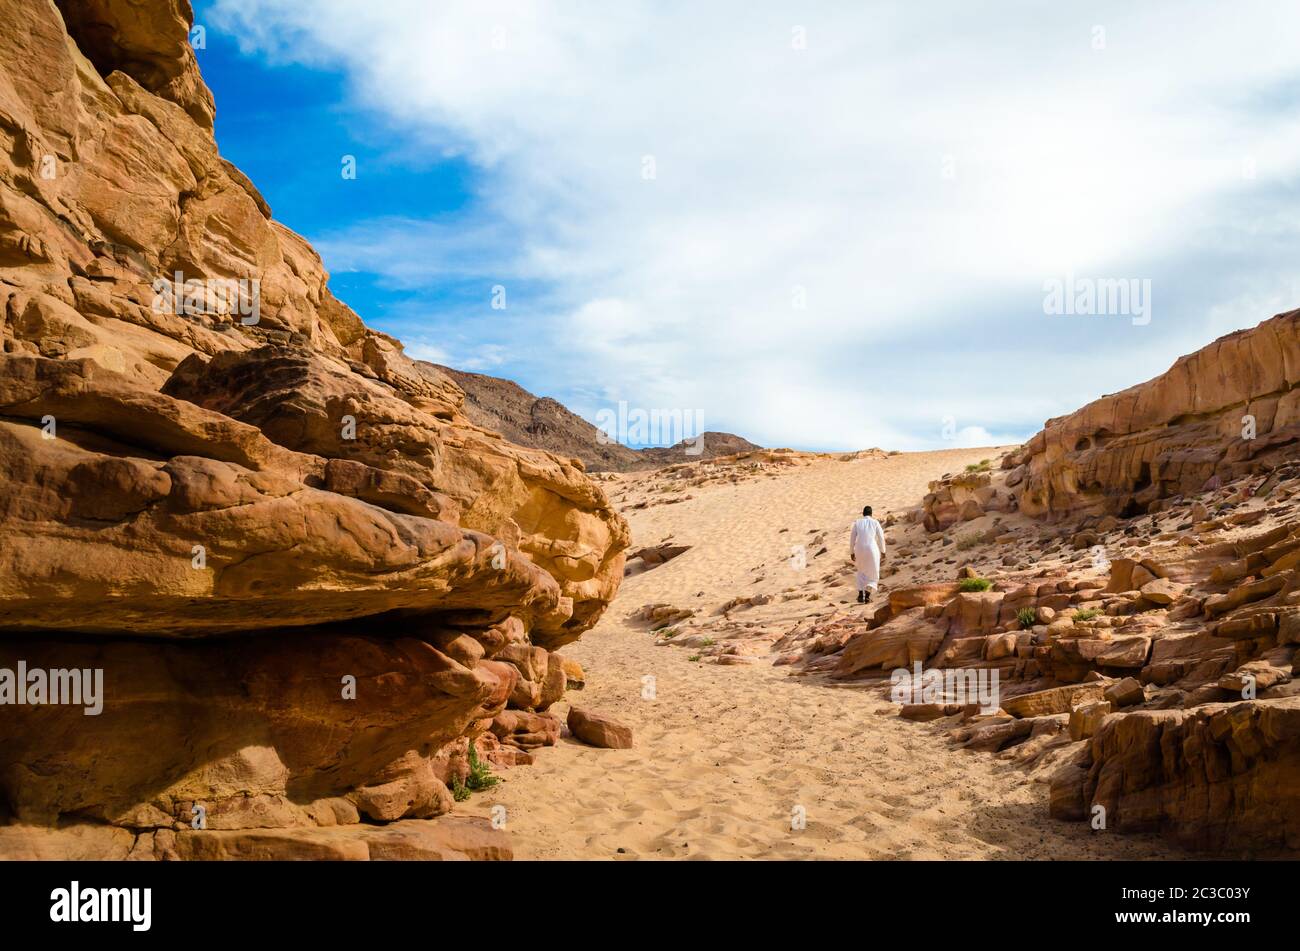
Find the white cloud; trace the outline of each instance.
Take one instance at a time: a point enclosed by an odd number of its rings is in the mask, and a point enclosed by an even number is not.
[[[360,272],[382,275],[391,287],[399,289],[419,289],[438,281],[482,277],[485,272],[485,263],[502,261],[502,255],[510,252],[510,235],[497,225],[481,222],[447,223],[403,218],[382,218],[359,222],[343,231],[318,237],[313,245],[330,264],[333,273]],[[498,274],[498,280],[520,275],[515,267],[509,273]]]
[[[428,148],[466,156],[482,170],[479,201],[466,222],[354,222],[321,242],[329,265],[372,272],[402,288],[473,273],[545,287],[545,293],[512,296],[517,316],[481,341],[498,361],[526,360],[582,413],[623,398],[638,406],[699,408],[710,428],[728,428],[765,443],[831,448],[944,446],[940,420],[952,414],[981,439],[1029,435],[1045,418],[1164,370],[1181,351],[1212,339],[1207,326],[1255,324],[1300,249],[1291,179],[1300,164],[1294,53],[1277,39],[1300,28],[1300,11],[1271,3],[1100,3],[1083,10],[1038,4],[709,2],[498,2],[218,0],[212,17],[260,55],[346,70],[355,96]],[[1153,278],[1160,312],[1150,325],[1053,323],[1041,311],[1043,280],[1067,274]],[[795,27],[806,29],[807,49],[794,49]],[[1105,27],[1105,49],[1094,48],[1094,26]],[[1251,298],[1242,279],[1268,286]],[[642,178],[649,155],[656,177]]]
[[[995,436],[986,429],[978,426],[968,426],[957,431],[952,443],[954,448],[979,448],[1013,444],[1019,441],[1017,437],[1011,435]]]
[[[404,341],[404,347],[406,354],[414,359],[445,365],[450,365],[451,356],[446,350],[439,346],[418,340],[412,341]]]
[[[458,361],[457,368],[478,372],[488,371],[499,367],[505,362],[508,352],[505,348],[495,345],[488,344],[479,348],[477,354]]]

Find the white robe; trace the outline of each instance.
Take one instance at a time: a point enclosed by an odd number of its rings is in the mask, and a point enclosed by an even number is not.
[[[877,589],[879,581],[881,556],[886,552],[885,538],[880,523],[872,517],[864,516],[856,521],[852,526],[850,543],[856,570],[857,590]]]

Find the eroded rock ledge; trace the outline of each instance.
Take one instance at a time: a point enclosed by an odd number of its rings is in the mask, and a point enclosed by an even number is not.
[[[103,712],[88,717],[81,705],[0,705],[0,858],[508,858],[506,835],[474,819],[441,820],[469,773],[469,749],[498,766],[525,763],[560,732],[548,710],[571,679],[557,650],[596,623],[622,578],[627,527],[577,461],[515,446],[467,420],[462,390],[440,369],[408,359],[397,341],[371,330],[331,293],[318,255],[277,221],[250,181],[219,155],[212,134],[213,104],[187,40],[193,13],[184,0],[0,0],[0,669],[103,670]],[[258,319],[250,323],[229,298],[204,290],[196,308],[160,305],[158,283],[178,276],[208,290],[221,281],[258,281]]]
[[[997,709],[982,708],[957,676],[936,681],[931,695],[902,698],[900,716],[943,726],[954,743],[1018,763],[1049,788],[1052,816],[1089,823],[1098,835],[1156,831],[1196,851],[1241,856],[1294,855],[1300,848],[1300,787],[1294,779],[1300,758],[1300,681],[1295,680],[1300,624],[1300,467],[1285,428],[1260,429],[1265,451],[1241,457],[1242,473],[1232,479],[1234,450],[1222,440],[1205,443],[1205,457],[1225,465],[1184,493],[1168,482],[1135,516],[1080,514],[1102,496],[1053,496],[1071,519],[1029,519],[1014,501],[1025,484],[1027,464],[981,465],[936,481],[921,507],[904,515],[921,548],[901,555],[952,566],[952,580],[895,588],[864,625],[848,611],[786,636],[777,648],[800,650],[805,670],[842,678],[884,677],[901,668],[999,679]],[[1116,499],[1131,491],[1122,480],[1128,450],[1105,447],[1087,451],[1098,470],[1115,474]]]
[[[1269,468],[1278,461],[1296,457],[1300,427],[1300,311],[1293,311],[1270,318],[1252,329],[1234,332],[1179,360],[1160,377],[1097,400],[1071,414],[1053,419],[1017,453],[1006,456],[1002,465],[1017,472],[1019,508],[1028,515],[1058,519],[1082,515],[1135,515],[1150,512],[1152,504],[1170,496],[1194,494]]]

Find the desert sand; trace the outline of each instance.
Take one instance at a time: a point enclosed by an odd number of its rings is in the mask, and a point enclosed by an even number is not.
[[[847,560],[848,528],[864,504],[873,504],[878,519],[919,502],[931,479],[1001,453],[991,448],[920,453],[800,457],[793,466],[762,468],[738,480],[678,487],[658,472],[607,477],[606,487],[631,524],[634,549],[668,540],[691,549],[659,567],[628,578],[600,624],[563,653],[585,665],[587,686],[555,707],[562,718],[570,700],[633,726],[636,746],[629,750],[594,749],[565,736],[556,748],[542,751],[532,767],[502,770],[502,785],[460,807],[483,816],[502,804],[519,859],[639,858],[1018,859],[1146,858],[1176,856],[1165,843],[1149,836],[1099,837],[1084,824],[1049,819],[1044,777],[993,757],[954,749],[936,726],[900,720],[881,686],[794,677],[790,668],[772,665],[769,643],[801,619],[856,608]],[[668,603],[709,615],[735,597],[768,594],[773,602],[733,614],[752,662],[724,665],[664,642],[631,615],[645,604]],[[806,543],[809,568],[796,568],[789,556]],[[882,593],[910,579],[907,572],[883,578]]]

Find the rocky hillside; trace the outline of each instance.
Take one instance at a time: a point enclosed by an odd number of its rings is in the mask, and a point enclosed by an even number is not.
[[[595,426],[570,411],[554,399],[536,396],[512,381],[437,365],[428,365],[455,381],[466,394],[464,410],[468,418],[484,428],[496,431],[518,445],[547,450],[561,456],[581,460],[588,471],[634,471],[701,459],[710,459],[761,448],[741,437],[721,432],[703,432],[703,449],[698,449],[695,440],[685,440],[673,446],[636,450],[609,439]]]
[[[904,717],[947,722],[951,737],[966,747],[996,753],[1045,774],[1053,816],[1119,832],[1160,832],[1193,849],[1240,855],[1293,854],[1300,848],[1300,692],[1294,666],[1300,642],[1300,419],[1300,312],[1291,312],[1220,339],[1154,379],[1054,420],[994,469],[978,466],[939,480],[909,519],[914,525],[897,569],[924,583],[893,589],[864,632],[834,621],[801,633],[819,668],[852,678],[921,661],[928,669],[998,672],[1003,682],[999,710],[979,710],[944,689],[900,708]]]
[[[371,330],[330,292],[320,259],[304,240],[277,222],[252,183],[218,154],[212,131],[214,106],[187,40],[192,16],[187,0],[0,0],[0,681],[26,691],[0,708],[0,857],[163,858],[411,858],[509,855],[505,834],[473,819],[436,821],[473,782],[469,752],[500,765],[522,762],[560,732],[547,710],[575,676],[555,651],[593,625],[619,586],[629,533],[601,491],[569,457],[516,446],[473,421],[461,389],[446,373],[406,358],[398,341]]]
[[[638,451],[639,461],[632,469],[647,469],[706,460],[720,459],[751,452],[761,452],[763,448],[739,436],[728,433],[708,431],[701,434],[701,440],[687,439],[669,447],[649,447]]]

